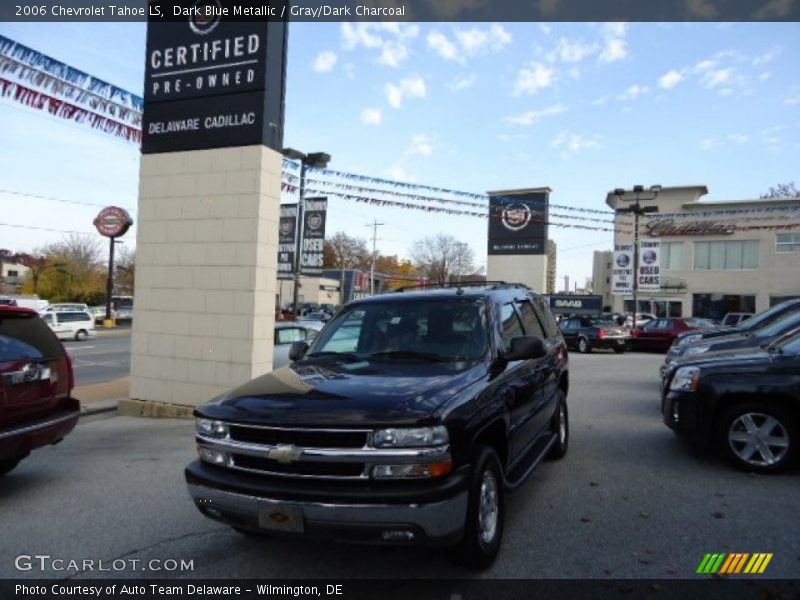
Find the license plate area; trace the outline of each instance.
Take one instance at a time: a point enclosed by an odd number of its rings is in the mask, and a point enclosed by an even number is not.
[[[259,525],[262,529],[294,533],[302,533],[304,530],[304,517],[302,508],[294,505],[279,502],[265,501],[261,500],[258,506],[258,519]]]

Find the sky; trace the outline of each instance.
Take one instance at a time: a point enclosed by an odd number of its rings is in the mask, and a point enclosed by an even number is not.
[[[707,185],[709,201],[756,198],[776,184],[800,180],[800,23],[511,23],[436,23],[404,24],[294,23],[290,24],[284,146],[308,152],[328,152],[335,170],[474,193],[532,187],[550,187],[552,204],[606,210],[605,197],[611,189],[636,185]],[[92,221],[100,208],[111,203],[127,208],[136,221],[139,159],[138,146],[0,98],[0,247],[27,252],[59,239],[64,231],[93,232]],[[145,23],[56,24],[0,23],[1,34],[141,96],[144,76]],[[377,248],[383,254],[407,257],[415,240],[443,232],[471,245],[479,267],[486,264],[487,220],[365,205],[331,197],[327,230],[370,239],[372,220],[379,220]],[[558,281],[582,282],[591,276],[593,251],[612,249],[612,233],[551,226],[549,235],[558,245]],[[87,205],[32,198],[30,194],[81,202]],[[561,218],[561,224],[609,225]],[[124,239],[134,245],[135,228]]]

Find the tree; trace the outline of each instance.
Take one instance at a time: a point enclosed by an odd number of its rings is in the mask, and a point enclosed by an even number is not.
[[[434,284],[443,284],[449,282],[454,277],[459,279],[475,271],[474,260],[474,253],[467,243],[460,242],[452,236],[441,234],[431,237],[427,237],[415,242],[411,250],[412,259],[416,267]]]
[[[779,184],[774,187],[770,187],[768,192],[760,196],[761,199],[771,199],[794,198],[800,197],[800,190],[798,190],[794,182],[783,184]]]
[[[31,269],[30,290],[53,302],[67,302],[71,301],[99,304],[105,296],[105,273],[101,259],[101,241],[95,237],[73,234],[69,234],[60,241],[50,244],[29,257],[29,263],[21,262]]]
[[[122,295],[133,295],[135,283],[135,249],[124,247],[118,248],[115,257],[115,291]]]
[[[324,252],[324,266],[327,268],[366,268],[370,262],[370,254],[364,239],[350,236],[343,232],[339,231],[325,241],[323,252]]]
[[[39,291],[39,281],[46,270],[52,268],[63,268],[63,265],[57,264],[50,264],[47,257],[39,253],[35,254],[19,253],[15,257],[16,262],[25,266],[29,269],[28,274],[29,278],[29,282],[23,287],[23,291],[38,295]]]

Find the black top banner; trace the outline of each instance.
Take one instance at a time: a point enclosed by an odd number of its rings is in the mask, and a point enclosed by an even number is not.
[[[240,22],[221,17],[216,11],[218,0],[196,0],[182,12],[179,20],[168,20],[150,16],[147,38],[142,153],[149,153],[261,144],[280,150],[282,146],[284,107],[287,22],[277,20]]]
[[[327,207],[327,198],[306,198],[304,202],[303,215],[303,228],[300,261],[300,269],[302,273],[311,274],[321,274],[323,265],[326,215]]]
[[[530,191],[489,193],[489,198],[488,255],[539,255],[546,254],[548,207],[549,192],[545,191],[532,190]]]
[[[308,22],[519,22],[592,22],[615,21],[660,22],[710,21],[715,22],[779,21],[788,22],[800,20],[800,3],[790,0],[690,0],[651,2],[640,0],[537,0],[533,1],[503,0],[295,0],[284,3],[262,0],[133,0],[104,1],[100,0],[38,0],[32,3],[14,2],[0,2],[0,21],[34,22],[53,21],[140,21],[156,19],[163,22],[182,21],[188,16],[206,20],[216,18],[246,22],[273,20]]]

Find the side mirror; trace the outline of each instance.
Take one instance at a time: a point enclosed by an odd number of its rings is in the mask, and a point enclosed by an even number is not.
[[[542,338],[535,336],[521,336],[511,339],[509,350],[505,353],[504,358],[509,361],[532,359],[540,358],[546,355],[546,349]]]
[[[291,344],[289,350],[289,358],[292,362],[302,359],[309,347],[308,343],[304,341],[296,341]]]

